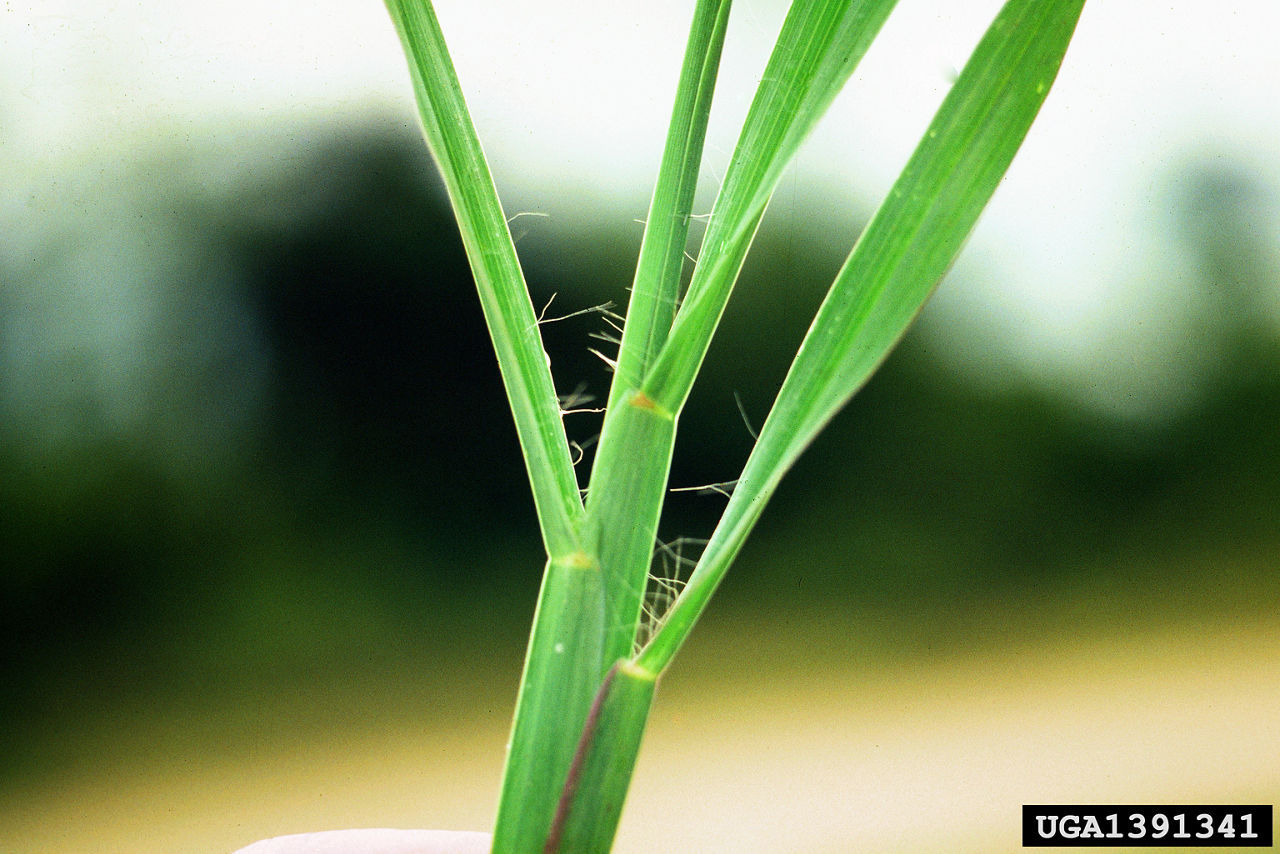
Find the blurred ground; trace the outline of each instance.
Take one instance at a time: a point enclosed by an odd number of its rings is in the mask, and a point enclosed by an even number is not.
[[[995,852],[1016,851],[1020,803],[1242,803],[1271,802],[1280,787],[1280,726],[1275,715],[1280,669],[1259,664],[1280,657],[1280,625],[1273,618],[1248,624],[1179,626],[1161,632],[1089,637],[1062,631],[1019,638],[1007,648],[874,668],[850,665],[858,650],[843,658],[813,658],[806,644],[814,628],[775,623],[747,643],[726,627],[711,631],[663,684],[619,838],[618,851],[795,852]],[[266,726],[249,745],[243,732],[205,744],[238,713],[224,709],[150,709],[140,715],[107,760],[83,761],[0,805],[0,836],[11,851],[200,854],[231,849],[261,835],[350,826],[485,828],[491,819],[505,731],[505,699],[493,684],[471,684],[441,708],[439,695],[388,684],[364,685],[363,699],[317,691],[309,701],[366,706],[371,695],[386,702],[359,721],[302,733]],[[315,714],[278,697],[264,701],[263,717]],[[825,617],[831,653],[849,644],[848,627]],[[112,725],[88,720],[90,730]]]

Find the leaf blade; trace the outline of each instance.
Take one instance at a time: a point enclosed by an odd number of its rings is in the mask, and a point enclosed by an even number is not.
[[[690,30],[665,147],[646,222],[609,401],[611,406],[623,392],[637,387],[653,357],[664,342],[674,316],[685,255],[692,204],[700,172],[705,138],[731,4],[730,0],[699,0]]]
[[[794,0],[749,111],[717,199],[690,286],[671,331],[641,389],[668,410],[678,414],[688,396],[770,198],[787,165],[848,80],[896,4],[896,0]]]
[[[407,58],[424,135],[443,178],[471,266],[515,422],[529,477],[544,541],[551,556],[570,554],[578,549],[577,528],[583,509],[553,382],[533,308],[498,195],[430,0],[385,0]]]
[[[895,185],[859,239],[818,312],[781,389],[722,518],[699,563],[661,629],[636,659],[642,667],[659,673],[669,663],[732,562],[785,472],[821,429],[873,373],[909,325],[955,257],[1020,146],[1056,77],[1085,0],[1009,0],[981,40]]]

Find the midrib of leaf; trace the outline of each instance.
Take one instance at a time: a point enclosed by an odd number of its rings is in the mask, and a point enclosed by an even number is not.
[[[636,660],[645,669],[659,673],[671,660],[727,570],[785,472],[822,427],[865,382],[906,329],[953,260],[1013,158],[1053,82],[1085,0],[1010,0],[985,34],[892,190],[862,234],[809,329],[721,520],[685,588],[663,626]]]

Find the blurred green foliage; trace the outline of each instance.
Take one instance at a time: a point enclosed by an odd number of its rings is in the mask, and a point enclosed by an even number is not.
[[[236,686],[292,684],[320,672],[387,668],[420,675],[425,652],[497,637],[512,660],[493,664],[514,679],[541,566],[536,527],[510,419],[452,219],[414,132],[374,124],[319,133],[302,155],[282,145],[198,157],[155,151],[103,185],[95,207],[5,224],[0,255],[0,686],[0,753],[22,765],[24,732],[39,721],[159,690],[201,698]],[[1184,381],[1198,391],[1175,409],[1141,421],[1112,418],[1051,387],[992,384],[954,369],[938,333],[915,332],[788,478],[725,590],[725,613],[819,607],[884,622],[889,643],[943,644],[957,612],[981,613],[994,626],[1019,602],[1056,600],[1183,611],[1264,608],[1280,591],[1275,571],[1280,548],[1280,336],[1274,315],[1278,250],[1254,224],[1275,220],[1274,200],[1228,167],[1189,164],[1170,226],[1197,263],[1203,305],[1197,343],[1215,355]],[[746,419],[761,420],[826,283],[848,249],[849,234],[810,233],[767,223],[683,423],[672,480],[679,487],[731,480],[751,446]],[[531,234],[519,244],[536,302],[557,295],[551,317],[610,299],[620,306],[640,234],[624,213],[592,235]],[[561,391],[604,394],[608,377],[589,349],[607,328],[597,313],[543,325]],[[673,493],[662,536],[705,537],[722,504],[715,494]],[[570,436],[589,447],[594,415],[568,415]]]

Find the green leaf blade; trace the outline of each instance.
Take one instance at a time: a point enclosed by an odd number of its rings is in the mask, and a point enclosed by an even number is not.
[[[794,0],[750,108],[716,202],[690,286],[668,339],[643,384],[644,392],[671,412],[679,412],[688,396],[770,198],[782,174],[804,141],[848,80],[896,4],[896,0]]]
[[[761,435],[767,446],[779,437],[776,465],[788,466],[832,416],[863,385],[901,337],[954,260],[1013,159],[1040,108],[1061,64],[1085,0],[1011,0],[992,24],[929,127],[916,150],[839,273],[798,354],[777,404],[778,426]]]
[[[385,0],[407,58],[424,135],[443,178],[471,266],[515,422],[530,479],[542,533],[550,556],[565,555],[578,550],[577,526],[583,510],[555,390],[532,305],[503,211],[430,0]]]
[[[709,108],[710,86],[728,8],[703,0],[696,13],[666,154],[650,214],[615,378],[586,504],[589,542],[599,551],[613,629],[608,648],[611,655],[630,656],[663,499],[677,417],[774,187],[790,159],[852,72],[894,4],[894,0],[799,0],[793,5],[749,114],[714,210],[689,292],[668,337],[666,333],[674,308],[700,152]],[[678,372],[675,389],[662,383],[669,375],[664,364]],[[648,404],[641,412],[625,403],[639,400]],[[669,427],[650,417],[661,412]],[[639,391],[634,384],[643,372],[645,379]],[[644,477],[630,469],[649,467]]]
[[[862,234],[824,301],[793,363],[721,521],[666,623],[636,660],[644,667],[659,673],[671,660],[738,552],[783,475],[826,423],[868,379],[905,331],[952,262],[1012,160],[1053,83],[1083,7],[1084,0],[1009,0],[974,52],[892,190]]]
[[[730,0],[699,0],[692,23],[663,155],[646,222],[609,401],[611,406],[623,392],[637,387],[651,361],[665,340],[675,313],[695,192],[701,167],[705,138],[731,4]]]

